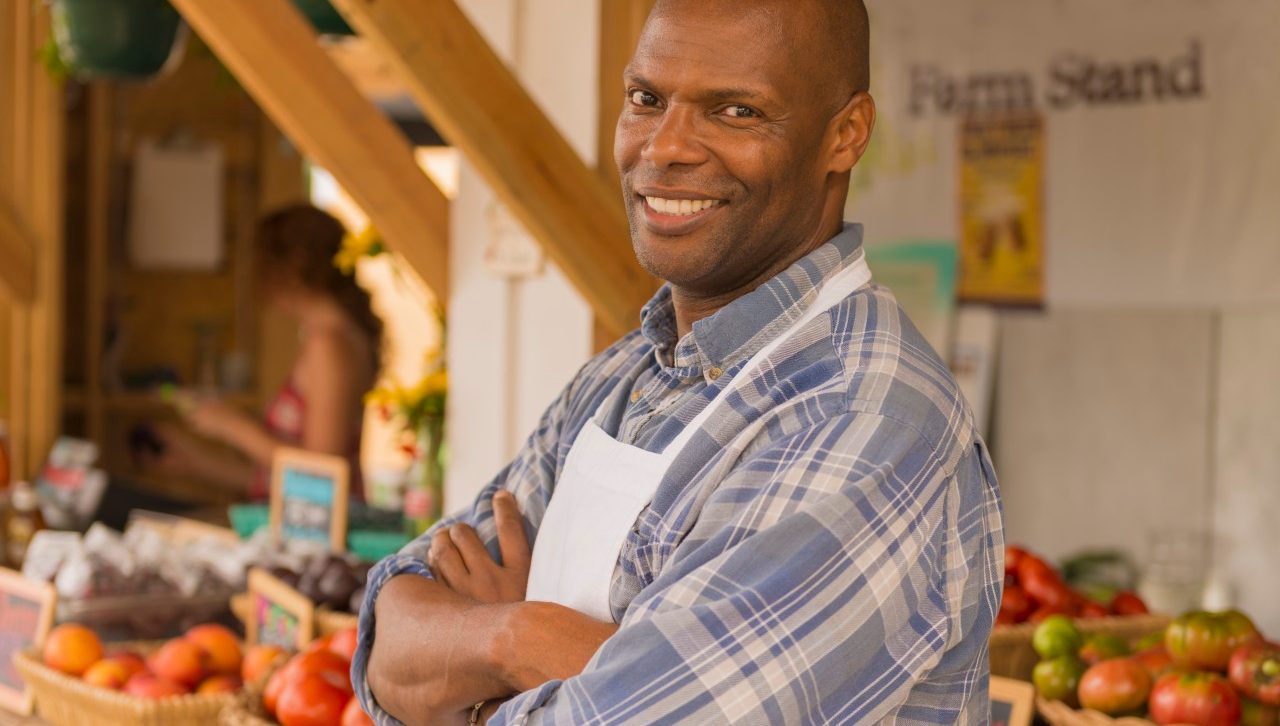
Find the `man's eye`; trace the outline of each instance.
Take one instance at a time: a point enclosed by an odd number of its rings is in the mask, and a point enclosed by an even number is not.
[[[728,116],[736,118],[755,118],[759,117],[759,113],[753,109],[749,107],[741,105],[731,105],[726,108],[725,112]]]
[[[634,90],[629,93],[630,102],[634,105],[647,107],[656,106],[658,102],[657,97],[650,92],[642,90]]]

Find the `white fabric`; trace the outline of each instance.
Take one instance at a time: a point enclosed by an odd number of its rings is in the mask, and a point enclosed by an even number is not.
[[[758,351],[708,405],[660,454],[618,442],[597,424],[610,402],[603,403],[593,419],[584,426],[569,452],[535,542],[526,600],[557,602],[602,621],[613,621],[609,598],[612,576],[627,535],[654,494],[669,467],[693,436],[725,401],[737,382],[751,380],[748,374],[807,323],[827,311],[870,281],[871,274],[862,255],[855,262],[825,283],[808,309],[792,326]]]

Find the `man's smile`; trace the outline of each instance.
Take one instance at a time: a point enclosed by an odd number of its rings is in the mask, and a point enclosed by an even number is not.
[[[698,192],[651,189],[643,189],[638,192],[636,202],[644,207],[644,223],[648,230],[659,235],[672,236],[687,234],[699,227],[718,210],[727,204],[725,200],[714,198]]]

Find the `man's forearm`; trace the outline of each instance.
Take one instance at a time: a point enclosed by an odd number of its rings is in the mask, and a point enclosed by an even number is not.
[[[493,608],[460,596],[441,584],[416,575],[403,575],[388,580],[376,602],[376,633],[367,673],[369,689],[382,708],[406,724],[443,722],[470,709],[475,702],[511,694],[493,664],[494,644],[498,638]]]
[[[407,724],[446,721],[468,711],[477,701],[500,698],[538,686],[550,680],[569,678],[580,673],[602,643],[618,630],[616,624],[597,621],[563,606],[547,603],[481,604],[461,596],[442,584],[414,575],[404,575],[388,580],[378,597],[376,607],[376,634],[367,674],[369,688],[381,707]]]

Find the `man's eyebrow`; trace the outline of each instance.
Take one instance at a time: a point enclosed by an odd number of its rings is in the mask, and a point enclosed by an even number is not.
[[[712,89],[698,93],[699,97],[705,100],[719,102],[737,100],[765,101],[769,99],[768,95],[758,90],[742,87],[729,87]],[[635,72],[627,71],[624,75],[625,83],[646,88],[654,88],[654,83],[645,77]]]

